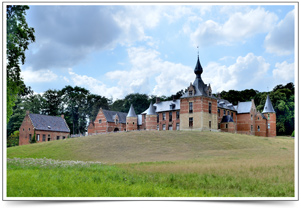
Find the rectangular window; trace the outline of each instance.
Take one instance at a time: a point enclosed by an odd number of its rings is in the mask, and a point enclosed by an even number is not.
[[[157,129],[159,132],[159,125],[157,125]]]
[[[162,112],[163,120],[166,120],[166,115],[167,114],[163,113]]]
[[[253,120],[253,115],[251,113],[251,120]]]
[[[233,119],[233,112],[231,112],[231,116]]]
[[[60,136],[57,136],[57,140],[61,139],[60,138]]]
[[[31,141],[32,137],[31,133],[30,135],[29,133],[29,141]]]
[[[251,125],[251,131],[253,131],[253,125]]]
[[[270,124],[268,122],[268,129],[270,129]]]
[[[48,141],[52,140],[51,139],[49,134],[48,137]]]
[[[178,111],[176,111],[176,119],[179,119],[180,115],[180,112]]]
[[[224,114],[222,115],[226,115],[226,110],[222,110],[224,111]]]
[[[166,130],[166,125],[164,123],[162,126],[162,130]]]
[[[179,130],[179,123],[176,123],[176,130]]]
[[[157,123],[159,123],[159,114],[157,114]]]
[[[189,92],[189,96],[192,96],[193,94],[191,89]]]
[[[40,136],[41,135],[37,134],[37,141],[40,141]]]
[[[100,118],[99,121],[100,124],[102,122]]]
[[[189,119],[189,127],[193,127],[193,118],[191,116]]]
[[[227,115],[230,115],[230,111],[226,112],[229,114]]]
[[[209,103],[209,114],[211,114],[211,103]]]
[[[228,124],[226,124],[226,128],[228,128]]]
[[[218,117],[220,117],[220,109],[218,109]]]
[[[47,135],[43,134],[43,141],[46,141],[46,136]]]
[[[169,130],[173,130],[173,129],[172,125],[169,125]]]
[[[173,121],[172,120],[172,111],[170,111],[169,114],[169,122]]]
[[[260,126],[258,126],[258,133],[260,130]]]
[[[209,121],[209,129],[211,129],[211,121]]]
[[[270,114],[268,114],[268,120],[270,120]]]
[[[193,103],[191,102],[189,102],[189,113],[193,113]]]

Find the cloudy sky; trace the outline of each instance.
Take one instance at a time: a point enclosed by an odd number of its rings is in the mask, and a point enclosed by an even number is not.
[[[197,59],[198,50],[203,71],[202,77],[206,85],[210,83],[214,93],[232,89],[236,90],[253,89],[261,91],[271,90],[275,85],[294,82],[295,76],[295,31],[294,27],[296,14],[294,5],[263,5],[233,4],[221,5],[199,4],[188,5],[156,4],[129,5],[31,5],[27,13],[27,23],[35,29],[36,42],[31,44],[26,54],[26,63],[22,67],[22,75],[26,85],[31,86],[36,93],[42,93],[49,89],[61,89],[67,85],[84,87],[92,93],[115,99],[121,98],[130,93],[145,93],[151,95],[170,95],[188,87],[195,77],[193,72]]]

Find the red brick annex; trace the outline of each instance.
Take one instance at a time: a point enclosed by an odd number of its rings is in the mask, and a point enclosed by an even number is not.
[[[194,82],[189,85],[186,92],[181,98],[162,102],[157,98],[155,104],[151,103],[148,109],[137,116],[134,109],[135,103],[132,103],[128,113],[118,112],[100,109],[96,117],[95,121],[91,121],[88,127],[88,134],[91,135],[108,132],[144,130],[187,130],[210,131],[218,131],[268,137],[276,137],[276,114],[273,108],[269,95],[267,96],[263,112],[257,112],[254,100],[246,102],[239,102],[236,107],[229,101],[213,96],[211,86],[204,83],[201,77],[203,70],[198,57],[196,66],[194,72],[196,75]]]

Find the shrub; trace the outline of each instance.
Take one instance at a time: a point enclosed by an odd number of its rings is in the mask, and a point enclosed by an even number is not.
[[[19,131],[14,131],[7,139],[7,147],[9,147],[18,146],[19,142]]]
[[[291,136],[292,137],[296,136],[295,135],[295,131],[294,130]]]

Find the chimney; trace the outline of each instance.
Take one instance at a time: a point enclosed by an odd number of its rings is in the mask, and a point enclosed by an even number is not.
[[[61,116],[64,120],[64,114],[61,114]]]
[[[156,104],[160,103],[160,97],[156,97]]]

